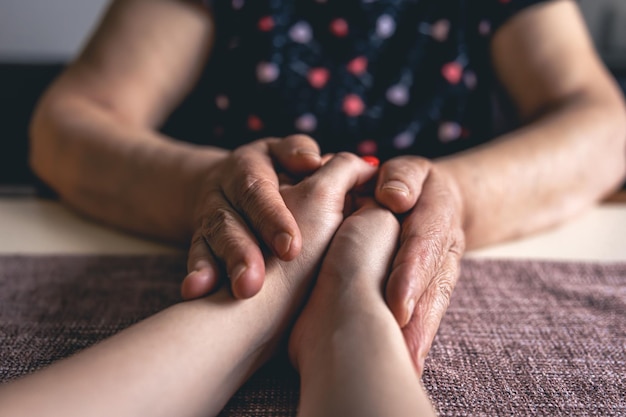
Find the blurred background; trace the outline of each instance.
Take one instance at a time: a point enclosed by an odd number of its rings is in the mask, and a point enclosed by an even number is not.
[[[17,191],[24,185],[32,184],[34,179],[27,165],[27,128],[34,104],[44,88],[59,72],[65,63],[79,50],[109,2],[108,0],[0,0],[0,127],[0,186],[9,186]],[[599,52],[626,92],[626,0],[579,0],[580,4]],[[185,108],[193,108],[198,99],[192,96],[168,123],[165,130],[180,135],[193,134],[184,130],[190,125],[185,119]],[[195,130],[194,135],[203,134]]]

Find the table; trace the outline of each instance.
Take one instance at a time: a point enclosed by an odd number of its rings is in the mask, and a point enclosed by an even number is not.
[[[482,415],[555,416],[626,415],[626,323],[623,316],[626,303],[626,205],[618,198],[587,211],[567,224],[525,239],[467,253],[460,279],[431,350],[422,379],[441,416]],[[26,197],[0,198],[0,381],[9,380],[67,356],[117,332],[135,322],[179,301],[178,286],[185,273],[185,250],[131,236],[84,219],[55,202]],[[298,394],[298,377],[289,364],[279,359],[260,370],[237,393],[219,416],[295,416]]]
[[[29,197],[0,198],[0,254],[163,254],[180,252],[180,248],[135,237],[103,226],[75,214],[57,202]],[[506,243],[468,253],[466,257],[477,259],[529,259],[575,261],[596,261],[601,262],[626,261],[626,204],[620,201],[621,195],[582,214],[568,223],[547,231],[513,242]]]

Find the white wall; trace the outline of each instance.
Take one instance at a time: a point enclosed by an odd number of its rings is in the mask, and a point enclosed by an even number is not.
[[[65,60],[75,54],[99,17],[109,0],[0,0],[0,61],[9,61],[13,62],[26,61],[48,61]]]
[[[109,0],[0,0],[0,61],[35,61],[64,60],[72,56],[77,52]],[[581,6],[591,27],[595,41],[603,40],[610,46],[626,53],[626,0],[580,0]],[[608,36],[602,29],[611,31]]]

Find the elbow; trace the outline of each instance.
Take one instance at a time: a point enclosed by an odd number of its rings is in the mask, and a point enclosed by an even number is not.
[[[56,100],[53,95],[47,92],[38,103],[33,114],[29,127],[29,165],[34,174],[49,185],[54,188],[59,179],[54,175],[59,173],[54,168],[60,166],[60,161],[55,160],[59,152],[57,150],[59,147],[55,133],[55,124],[53,107]]]
[[[626,180],[626,104],[624,101],[624,97],[621,97],[618,115],[617,114],[618,124],[617,133],[617,137],[621,139],[621,162],[622,160],[621,180],[622,182]]]
[[[618,97],[612,107],[610,115],[612,129],[611,136],[611,149],[615,151],[614,156],[615,161],[613,171],[613,183],[610,191],[614,191],[614,189],[623,185],[626,180],[626,104],[622,94],[618,92]]]
[[[595,184],[594,199],[602,199],[613,193],[623,185],[626,180],[626,103],[623,95],[616,84],[611,85],[607,84],[605,88],[588,90],[581,95],[581,102],[586,108],[594,126],[588,139],[593,141],[592,148],[585,147],[592,157],[594,167],[590,175],[591,184]]]
[[[42,97],[36,106],[29,127],[29,165],[34,174],[63,197],[72,191],[75,177],[72,172],[73,167],[76,161],[71,161],[76,157],[77,149],[77,142],[72,140],[72,134],[67,130],[68,121],[77,117],[78,109],[72,104],[75,100],[71,93],[64,92],[53,85]]]

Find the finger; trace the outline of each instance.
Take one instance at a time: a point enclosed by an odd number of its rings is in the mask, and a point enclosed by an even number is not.
[[[333,158],[335,154],[331,153],[328,153],[323,155],[321,161],[321,165],[325,165],[327,162]]]
[[[311,197],[311,201],[328,201],[328,198],[333,199],[343,207],[345,201],[345,197],[348,192],[371,179],[378,169],[369,164],[361,158],[351,153],[345,152],[341,152],[336,154],[317,171],[312,175],[301,182],[298,186],[309,187],[313,188],[312,192],[322,194]]]
[[[463,237],[459,222],[459,214],[449,190],[434,170],[425,181],[419,200],[414,208],[403,221],[400,242],[400,247],[394,261],[386,290],[386,297],[388,305],[401,326],[406,326],[413,314],[414,308],[418,300],[427,287],[432,277],[436,275],[450,250],[454,251],[460,255],[463,250]]]
[[[249,229],[245,226],[245,222],[234,209],[227,204],[221,197],[215,195],[209,198],[208,211],[201,224],[201,233],[205,241],[216,258],[224,262],[234,296],[241,299],[251,297],[259,291],[263,284],[265,272],[264,259],[257,240]]]
[[[310,173],[317,169],[321,166],[321,159],[319,146],[316,141],[307,135],[298,134],[289,136],[279,141],[268,142],[270,153],[281,167],[291,174],[296,175],[301,175]]]
[[[422,185],[430,172],[431,164],[427,159],[409,156],[405,156],[392,159],[383,164],[380,170],[375,191],[377,201],[397,214],[404,213],[414,207],[422,191]]]
[[[346,280],[350,283],[357,281],[363,281],[367,284],[376,286],[375,294],[381,294],[381,284],[387,276],[398,241],[400,226],[395,216],[387,209],[380,206],[370,198],[359,202],[360,206],[358,210],[344,220],[337,231],[331,243],[326,260],[330,260],[329,264],[335,267],[340,280]]]
[[[451,296],[459,276],[460,270],[460,259],[454,252],[450,252],[441,268],[430,283],[427,289],[418,301],[412,320],[402,330],[406,343],[419,375],[423,374],[424,363],[443,317],[449,305]]]
[[[200,228],[193,235],[188,257],[187,268],[188,274],[183,281],[181,287],[181,295],[183,299],[188,300],[198,298],[206,295],[216,289],[219,281],[219,267],[208,247],[203,237]]]
[[[223,192],[230,203],[248,222],[253,230],[258,233],[261,239],[273,252],[276,256],[283,260],[292,260],[298,255],[301,249],[301,235],[297,224],[289,209],[287,208],[279,191],[279,182],[267,150],[261,149],[268,144],[258,142],[250,146],[243,147],[233,152],[233,165],[231,169],[234,174],[222,187]]]

